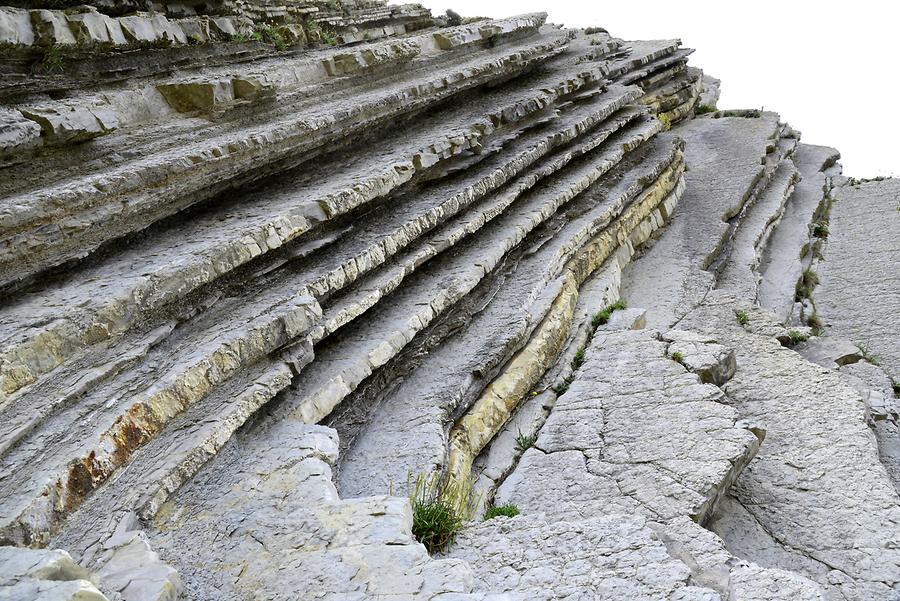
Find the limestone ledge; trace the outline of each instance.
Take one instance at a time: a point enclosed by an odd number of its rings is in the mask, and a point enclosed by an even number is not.
[[[92,307],[78,317],[55,320],[45,328],[31,329],[27,338],[7,347],[0,357],[0,399],[32,383],[85,348],[121,334],[129,329],[140,317],[259,256],[277,249],[309,230],[317,220],[314,215],[315,209],[291,208],[290,214],[273,215],[254,231],[245,228],[236,240],[218,240],[215,248],[206,253],[195,253],[194,259],[176,267],[156,272],[134,286]],[[588,71],[573,79],[566,78],[556,87],[537,92],[531,97],[506,106],[500,106],[487,115],[476,116],[468,133],[450,132],[448,139],[438,140],[408,157],[398,156],[395,164],[381,165],[383,171],[365,180],[353,182],[352,187],[309,201],[307,205],[334,206],[333,212],[338,215],[388,193],[413,178],[416,174],[473,148],[479,148],[488,141],[495,129],[510,125],[547,106],[558,98],[594,81],[600,73]],[[409,234],[404,231],[389,241],[382,241],[376,249],[371,249],[308,284],[308,292],[318,297],[334,292],[387,260],[411,241]],[[585,120],[582,125],[594,124],[636,96],[633,90],[616,88],[613,92],[619,95],[595,115]],[[423,222],[436,220],[439,215],[450,215],[474,200],[473,192],[462,192],[447,201],[439,210],[424,217]],[[554,145],[573,138],[579,131],[575,128],[553,140]],[[500,176],[492,176],[492,186],[501,185]],[[551,144],[545,144],[540,153],[549,150]],[[523,156],[529,163],[537,158]]]
[[[101,47],[105,49],[139,47],[155,43],[164,43],[168,45],[183,45],[221,41],[228,41],[239,35],[249,36],[253,30],[253,23],[249,19],[231,16],[209,17],[204,16],[170,19],[163,15],[145,12],[119,17],[110,17],[89,6],[82,6],[75,10],[20,9],[0,6],[0,44],[19,47],[31,47],[42,48],[56,46],[63,50],[67,47]]]
[[[64,51],[69,48],[112,50],[125,50],[156,45],[181,46],[230,41],[248,41],[260,24],[279,32],[288,43],[300,45],[321,40],[319,24],[343,30],[338,33],[342,44],[405,33],[408,25],[421,20],[419,27],[433,22],[429,11],[418,5],[386,6],[382,3],[371,3],[370,7],[355,8],[345,1],[343,7],[347,12],[336,11],[325,3],[320,8],[311,3],[290,10],[278,9],[273,5],[268,9],[255,10],[252,4],[241,3],[247,10],[221,10],[208,15],[189,11],[148,12],[155,6],[135,6],[123,16],[111,16],[86,3],[66,9],[0,7],[0,44],[20,48],[44,49],[55,46]]]
[[[168,422],[204,397],[239,370],[281,347],[298,340],[316,327],[321,316],[321,310],[315,300],[308,297],[298,296],[289,299],[269,313],[263,313],[240,329],[232,329],[212,339],[185,364],[179,365],[161,377],[155,384],[133,397],[129,406],[104,428],[102,421],[100,435],[85,448],[81,448],[48,478],[48,483],[35,490],[22,488],[17,517],[0,524],[0,540],[14,541],[19,544],[43,544],[60,521],[80,506],[84,498],[127,461],[135,450],[155,436]]]
[[[417,308],[417,315],[404,318],[405,327],[377,346],[361,365],[349,365],[343,373],[331,374],[316,386],[309,389],[294,409],[294,413],[308,423],[315,423],[327,416],[344,397],[390,358],[397,354],[414,335],[425,327],[442,311],[470,291],[486,273],[490,272],[502,260],[506,253],[520,243],[528,233],[553,214],[562,205],[576,196],[602,177],[626,154],[654,135],[657,131],[655,127],[639,131],[634,138],[622,144],[622,149],[616,149],[616,154],[589,169],[583,169],[577,178],[544,202],[531,208],[536,215],[523,220],[516,228],[514,237],[502,238],[489,256],[482,255],[478,269],[478,277],[444,291],[434,300]],[[510,204],[536,182],[532,179],[522,182],[522,188],[501,198],[504,206]],[[478,219],[475,224],[478,230],[487,220]],[[574,157],[571,155],[560,162],[564,165]],[[435,253],[437,249],[425,247],[429,254]],[[569,251],[576,252],[581,245],[576,245]]]
[[[332,78],[369,74],[389,66],[398,67],[416,58],[436,57],[446,50],[457,50],[488,40],[496,41],[505,36],[531,34],[545,21],[546,15],[534,14],[512,19],[487,21],[479,27],[461,26],[390,42],[365,44],[358,47],[323,51],[318,56],[288,55],[282,60],[271,61],[264,67],[234,67],[227,76],[189,75],[122,90],[116,90],[60,101],[29,103],[2,113],[8,119],[0,129],[0,158],[13,159],[24,151],[33,151],[42,145],[55,146],[84,142],[123,129],[162,120],[176,118],[182,113],[209,113],[235,107],[274,101],[275,97],[299,88],[321,84]],[[34,128],[28,121],[36,123],[41,130]],[[97,18],[110,19],[101,14]]]
[[[299,163],[304,151],[311,151],[335,140],[380,124],[391,117],[426,107],[452,94],[492,80],[501,72],[514,73],[564,51],[565,35],[556,33],[506,50],[501,56],[481,57],[466,65],[463,72],[426,77],[400,89],[391,88],[365,102],[347,98],[333,105],[331,113],[309,112],[285,116],[264,128],[253,128],[180,147],[176,152],[162,152],[77,182],[67,182],[7,200],[3,215],[6,251],[0,259],[0,271],[7,272],[0,280],[8,282],[61,262],[83,257],[103,242],[143,227],[223,189],[261,176],[265,171],[259,163],[272,164],[291,156]],[[344,208],[329,205],[323,209],[331,216]],[[17,258],[28,254],[27,264]]]
[[[495,436],[521,401],[556,359],[568,335],[581,284],[629,238],[636,227],[655,210],[658,204],[678,186],[682,186],[683,156],[677,152],[672,163],[614,224],[590,240],[576,257],[568,262],[562,272],[563,285],[549,311],[527,344],[507,365],[501,375],[490,384],[449,434],[448,473],[459,482],[469,481],[473,460]]]

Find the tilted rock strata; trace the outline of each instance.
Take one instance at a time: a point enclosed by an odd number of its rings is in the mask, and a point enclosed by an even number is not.
[[[668,260],[683,263],[677,220],[705,207],[705,192],[718,183],[725,156],[687,174],[694,174],[697,192],[691,195],[691,184],[671,225],[652,248],[626,268],[625,290],[632,302],[662,309],[657,324],[688,330],[680,337],[704,335],[735,350],[735,374],[722,388],[741,418],[767,431],[759,452],[737,478],[731,494],[725,496],[710,525],[732,553],[766,567],[797,572],[819,583],[831,599],[891,599],[897,592],[898,559],[892,551],[897,535],[898,498],[891,475],[894,462],[891,404],[884,405],[884,385],[865,385],[830,360],[831,370],[813,364],[782,345],[794,343],[787,328],[769,314],[753,306],[770,273],[800,274],[816,251],[812,247],[814,226],[830,196],[835,151],[797,146],[791,137],[773,139],[761,161],[764,169],[759,179],[725,197],[718,221],[696,219],[690,231],[695,240],[724,241],[708,265],[719,270],[701,272],[703,255],[699,253],[680,278],[658,284],[655,271]],[[793,311],[795,289],[790,281],[765,290],[766,303],[779,309],[783,320]],[[661,285],[678,291],[679,283],[703,282],[682,305],[688,312],[672,312],[668,298],[658,299]],[[783,198],[790,181],[778,175],[795,160],[813,185],[800,188]],[[725,117],[699,118],[674,129],[714,132]],[[686,159],[691,166],[690,136],[686,136]],[[851,363],[855,358],[841,352],[834,358]],[[792,242],[778,234],[794,231]],[[683,351],[682,361],[690,365],[690,353]],[[865,424],[873,424],[876,437]],[[793,255],[793,265],[784,253]]]
[[[378,0],[332,1],[28,2],[0,9],[0,34],[10,59],[0,66],[0,287],[0,543],[0,596],[143,600],[267,598],[489,600],[546,598],[723,599],[889,599],[898,591],[896,545],[900,414],[889,375],[846,341],[823,338],[816,317],[834,295],[807,273],[822,266],[824,221],[856,183],[841,180],[836,150],[808,146],[772,112],[716,110],[719,82],[691,66],[679,40],[623,41],[598,28],[582,31],[547,25],[543,13],[490,20],[435,17],[418,5],[389,6]],[[476,486],[484,504],[515,503],[523,515],[467,524],[446,553],[430,556],[415,539],[406,483],[431,472]],[[859,244],[859,233],[835,212],[834,249]],[[866,331],[889,360],[892,342],[880,317]],[[891,183],[857,189],[891,198]],[[826,468],[807,464],[812,454],[824,455]],[[834,263],[833,280],[855,262]],[[610,312],[623,296],[635,308]]]
[[[896,236],[900,222],[900,179],[888,179],[856,183],[851,180],[831,191],[833,201],[828,216],[828,237],[822,249],[824,259],[817,267],[819,285],[814,291],[816,307],[830,335],[847,339],[863,347],[896,381],[900,381],[900,343],[897,322],[900,279],[900,242]],[[859,265],[867,265],[864,271]]]
[[[859,394],[838,373],[809,363],[768,336],[746,331],[733,319],[738,305],[726,295],[716,294],[693,313],[679,326],[701,329],[734,346],[739,368],[724,390],[741,416],[765,425],[767,442],[735,482],[733,506],[717,519],[712,529],[720,534],[734,552],[764,565],[796,570],[834,589],[841,599],[889,598],[898,586],[900,551],[893,545],[900,530],[900,503],[884,467],[877,460],[875,440],[862,418],[864,407]],[[765,321],[761,311],[751,316],[751,324]]]
[[[699,379],[665,355],[667,346],[655,331],[597,332],[587,350],[586,359],[570,389],[558,399],[534,446],[525,452],[518,465],[497,491],[496,504],[515,503],[525,515],[511,520],[496,519],[465,532],[451,552],[450,557],[475,557],[476,580],[488,591],[511,591],[542,599],[562,598],[571,593],[634,598],[754,598],[755,590],[779,587],[781,598],[819,599],[818,587],[805,579],[730,559],[721,561],[717,580],[704,571],[702,546],[690,539],[703,536],[700,526],[712,513],[718,498],[755,453],[762,437],[737,424],[737,413],[725,404],[722,390]],[[688,564],[648,566],[624,561],[615,554],[619,544],[633,549],[631,513],[642,516],[636,530],[679,550],[671,555],[683,560],[697,554]],[[556,579],[547,571],[558,561],[571,562],[571,578]],[[596,551],[581,560],[568,557],[571,547]],[[516,558],[526,546],[530,553],[526,562]],[[651,544],[641,554],[655,562]],[[575,537],[600,537],[592,544]],[[591,576],[591,569],[601,571],[606,577]],[[556,544],[535,544],[546,537]],[[752,573],[751,586],[743,578]],[[703,583],[703,590],[690,584]]]

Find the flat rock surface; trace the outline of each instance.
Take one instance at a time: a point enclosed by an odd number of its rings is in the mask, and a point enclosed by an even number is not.
[[[859,600],[896,598],[900,588],[900,498],[878,456],[876,441],[864,422],[865,406],[861,397],[839,373],[810,363],[769,336],[754,332],[767,330],[768,313],[752,310],[745,330],[734,317],[740,306],[729,294],[718,291],[709,295],[703,305],[686,317],[678,326],[716,335],[719,341],[736,349],[737,372],[724,388],[731,405],[744,420],[761,424],[767,434],[755,458],[741,473],[732,489],[734,502],[719,513],[712,526],[733,553],[764,566],[799,571],[828,589],[830,598]]]
[[[838,152],[831,148],[800,143],[791,159],[801,175],[785,207],[783,216],[764,249],[759,271],[761,278],[757,296],[759,304],[783,320],[790,316],[794,307],[795,285],[803,269],[801,258],[802,249],[810,240],[809,225],[819,204],[824,199],[830,178],[826,173],[829,164],[839,156]]]
[[[818,266],[819,286],[813,291],[816,305],[828,333],[863,345],[871,355],[875,356],[894,379],[900,380],[900,326],[897,319],[900,314],[900,189],[900,178],[839,186],[832,193],[835,200],[831,208],[828,239],[823,251],[824,259]]]
[[[725,218],[739,211],[762,171],[761,162],[777,129],[777,115],[765,113],[759,118],[726,117],[718,119],[707,118],[690,120],[673,128],[671,135],[677,135],[686,141],[685,156],[689,170],[685,175],[686,193],[666,230],[624,273],[622,295],[630,305],[647,309],[647,327],[667,328],[699,302],[713,284],[713,275],[702,270],[714,259],[728,228]]]

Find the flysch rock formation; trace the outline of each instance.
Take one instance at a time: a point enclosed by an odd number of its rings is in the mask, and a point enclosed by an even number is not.
[[[564,29],[538,13],[495,19],[436,16],[419,5],[388,5],[382,0],[6,0],[0,10],[0,543],[0,599],[143,601],[270,599],[488,601],[612,599],[727,600],[900,600],[900,257],[900,183],[843,177],[837,150],[810,145],[774,112],[717,109],[721,82],[691,65],[679,40],[622,41],[601,28]],[[443,486],[469,488],[476,508],[448,546],[430,551],[418,539],[411,481],[431,475]],[[510,505],[519,515],[481,519],[486,508]]]

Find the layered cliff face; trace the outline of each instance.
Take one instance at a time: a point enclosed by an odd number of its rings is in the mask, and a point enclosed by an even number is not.
[[[808,145],[773,112],[716,109],[719,82],[691,66],[679,40],[623,41],[601,29],[563,30],[538,13],[498,20],[434,17],[422,7],[369,0],[8,2],[1,10],[0,135],[0,599],[429,599],[444,601],[551,599],[900,599],[900,351],[896,323],[900,285],[900,186],[893,180],[863,182],[842,177],[836,150]],[[478,508],[447,547],[431,553],[415,539],[409,482],[429,473],[446,485],[470,486]],[[519,516],[480,520],[485,506],[515,505]]]

